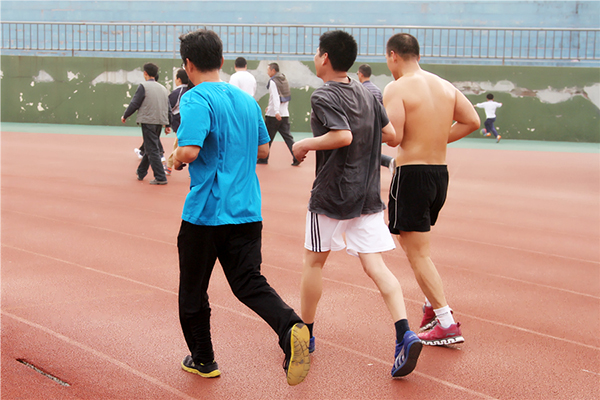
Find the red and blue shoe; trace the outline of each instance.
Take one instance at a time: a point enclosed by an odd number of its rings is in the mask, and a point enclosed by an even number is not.
[[[422,349],[422,343],[418,336],[413,331],[407,331],[404,335],[402,342],[396,343],[395,354],[395,361],[391,373],[392,377],[400,377],[408,375],[415,369],[419,355]]]

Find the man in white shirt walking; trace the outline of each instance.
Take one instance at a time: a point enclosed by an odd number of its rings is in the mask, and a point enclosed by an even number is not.
[[[292,148],[294,144],[294,139],[290,132],[290,127],[288,106],[291,98],[291,94],[287,78],[280,72],[278,63],[269,64],[267,72],[270,78],[266,88],[269,90],[269,102],[265,114],[265,123],[271,140],[269,144],[270,147],[278,131],[281,134],[293,158],[292,162],[292,166],[299,166],[300,162],[295,158]],[[268,164],[268,155],[266,158],[258,159],[256,164]]]
[[[247,93],[254,97],[255,91],[256,93],[257,83],[255,77],[251,73],[247,71],[247,63],[246,59],[242,57],[238,57],[235,61],[234,67],[236,72],[231,76],[229,83],[241,89]]]
[[[503,103],[496,102],[493,100],[494,98],[493,94],[490,93],[486,95],[487,101],[485,102],[476,104],[475,107],[485,109],[486,119],[484,123],[485,129],[482,129],[481,132],[484,136],[491,136],[491,133],[493,133],[496,139],[497,144],[500,141],[501,137],[496,130],[494,126],[494,123],[496,119],[496,109],[501,107]]]

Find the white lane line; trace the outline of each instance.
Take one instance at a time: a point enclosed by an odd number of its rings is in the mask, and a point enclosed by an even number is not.
[[[572,261],[576,261],[585,263],[589,263],[597,265],[600,264],[600,262],[595,260],[590,260],[577,258],[544,252],[535,250],[520,248],[512,246],[502,245],[494,243],[485,242],[469,239],[461,238],[445,235],[437,235],[437,237],[466,242],[482,245],[501,248],[518,251],[530,253],[552,257],[560,258]]]
[[[487,395],[455,384],[415,370],[412,374],[428,379],[447,387],[464,392],[486,399],[497,399]],[[372,356],[346,347],[323,339],[319,337],[319,344],[324,343],[328,345],[373,361],[384,365],[388,366],[392,363]]]
[[[600,350],[600,347],[595,346],[538,332],[528,329],[505,323],[494,321],[463,313],[456,313],[456,314],[484,322],[521,331],[527,333],[568,343],[573,344],[594,350]],[[3,247],[8,247],[17,250],[32,254],[79,267],[88,270],[113,277],[159,290],[166,293],[177,295],[177,293],[152,285],[119,275],[88,267],[75,263],[38,253],[8,245],[2,244]],[[341,285],[348,286],[377,293],[378,290],[359,285],[349,283],[328,278],[323,278],[324,280]],[[210,303],[214,306],[257,321],[262,321],[257,317],[251,316],[231,308],[217,305],[218,304]],[[288,272],[292,270],[263,263],[261,265]],[[422,301],[405,298],[405,301],[420,304],[422,304]]]
[[[456,314],[484,322],[513,329],[548,338],[574,344],[595,350],[600,350],[600,347],[598,347],[554,336],[549,335],[513,325],[501,323],[503,322],[494,321],[467,314],[458,311]],[[377,289],[370,288],[359,285],[323,277],[323,280],[342,285],[369,291],[375,293],[380,293]],[[288,272],[296,272],[301,275],[301,271],[292,271],[288,269],[263,263],[262,266],[266,266],[272,268]],[[418,304],[423,304],[423,300],[417,300],[409,299],[405,297],[405,301]]]
[[[468,272],[512,281],[544,288],[582,296],[600,300],[600,296],[596,296],[571,290],[515,278],[478,271],[474,271],[468,269],[441,263],[436,263],[437,265],[445,267]],[[15,211],[8,211],[18,214],[64,223],[68,223],[85,227],[128,236],[133,237],[138,239],[154,241],[159,243],[176,246],[176,243],[161,240],[148,237],[105,228],[68,221],[46,217]],[[515,250],[534,253],[536,254],[562,258],[589,263],[598,264],[598,262],[573,258],[569,257],[550,254],[526,249],[522,249],[465,239],[455,238],[447,236],[442,236],[455,240],[460,240],[479,244],[500,247]],[[387,257],[407,258],[397,253],[389,253]],[[277,234],[284,236],[291,237],[286,234]]]
[[[102,359],[139,377],[157,386],[166,391],[179,397],[179,398],[192,400],[197,399],[172,387],[165,384],[159,380],[139,371],[124,363],[108,355],[52,330],[48,328],[5,311],[1,311],[2,315],[8,317],[42,331],[56,338],[65,342],[70,345],[77,347],[89,353],[98,358]]]

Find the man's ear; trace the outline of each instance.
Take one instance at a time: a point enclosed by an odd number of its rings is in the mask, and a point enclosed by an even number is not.
[[[221,69],[222,69],[224,62],[224,58],[222,57],[220,68]]]

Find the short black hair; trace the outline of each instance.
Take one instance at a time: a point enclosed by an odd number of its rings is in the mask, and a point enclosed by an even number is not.
[[[185,70],[180,68],[177,72],[176,74],[176,78],[180,79],[182,83],[183,84],[187,84],[189,83],[189,79],[187,74]]]
[[[333,70],[337,71],[346,72],[352,67],[357,56],[358,47],[355,39],[349,33],[339,30],[334,31],[329,31],[321,35],[319,39],[319,54],[327,53],[332,66]]]
[[[144,63],[143,69],[150,77],[158,79],[158,74],[159,68],[156,64],[150,62],[145,64]]]
[[[276,63],[271,63],[268,65],[269,67],[270,68],[276,72],[280,72],[279,65]]]
[[[243,68],[247,66],[247,62],[245,58],[243,57],[237,57],[235,61],[235,67],[238,68]]]
[[[186,60],[190,60],[201,72],[207,72],[220,69],[223,57],[223,47],[222,42],[218,35],[213,31],[204,29],[200,29],[195,31],[189,32],[180,36],[180,51],[181,57],[185,65]]]
[[[418,58],[420,55],[420,50],[418,41],[415,37],[407,33],[399,33],[394,35],[388,40],[386,48],[386,52],[388,55],[393,51],[405,60],[409,59],[410,57],[414,57]]]
[[[492,93],[488,93],[490,94],[487,94],[486,98],[489,100],[493,100],[494,99],[494,95]]]
[[[359,67],[358,71],[366,78],[370,78],[371,74],[372,74],[372,70],[369,64],[363,64]]]

